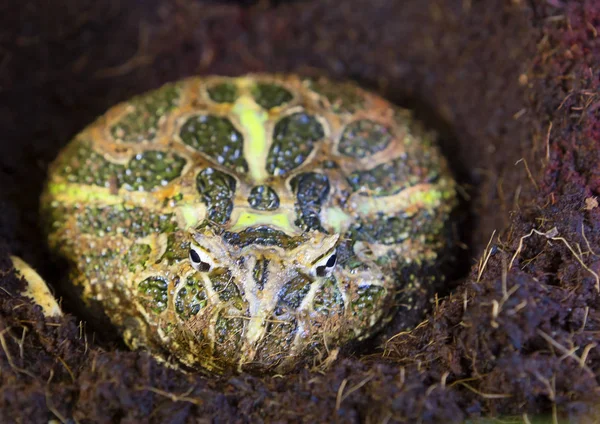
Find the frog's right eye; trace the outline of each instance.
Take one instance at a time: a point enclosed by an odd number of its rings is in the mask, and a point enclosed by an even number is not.
[[[191,245],[189,252],[189,257],[193,268],[200,272],[208,272],[211,268],[212,260],[205,251],[196,246]]]

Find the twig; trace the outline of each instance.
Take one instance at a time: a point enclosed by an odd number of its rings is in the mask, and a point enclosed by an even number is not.
[[[559,343],[555,340],[549,335],[538,328],[537,332],[541,337],[558,350],[567,356],[570,357],[578,362],[582,368],[595,377],[593,371],[583,363],[582,366],[582,359],[573,352],[568,349],[564,346]]]
[[[336,399],[336,411],[339,410],[343,401],[354,392],[362,387],[372,379],[374,378],[374,375],[370,375],[349,390],[344,395],[343,391],[347,383],[347,379],[343,380],[338,391]]]
[[[596,290],[600,293],[600,276],[586,265],[581,258],[575,251],[565,238],[561,237],[556,237],[558,231],[555,227],[545,233],[543,233],[533,228],[527,235],[521,237],[519,244],[515,253],[511,259],[509,266],[511,269],[516,258],[522,250],[523,246],[523,241],[527,238],[531,237],[534,233],[545,237],[550,240],[563,242],[567,248],[568,248],[577,260],[585,269],[593,275],[596,281],[595,286]]]
[[[510,394],[499,394],[485,393],[478,390],[466,383],[462,382],[458,383],[462,385],[471,391],[484,398],[489,399],[498,399],[509,398],[513,396]]]
[[[340,409],[343,392],[344,389],[348,381],[346,377],[341,383],[339,388],[338,389],[336,399],[336,411],[338,411]]]
[[[166,397],[175,402],[181,402],[179,401],[188,402],[200,406],[204,403],[201,399],[192,398],[187,396],[193,391],[194,387],[193,386],[187,391],[183,394],[179,395],[156,388],[148,386],[138,386],[134,389],[140,391],[146,390],[150,391],[159,395]]]
[[[46,405],[48,409],[60,422],[64,424],[68,423],[68,419],[59,412],[54,405],[52,401],[50,392],[49,385],[54,375],[54,372],[51,368],[50,373],[45,389],[45,395]]]
[[[11,369],[12,367],[16,371],[24,374],[34,379],[38,379],[33,373],[26,369],[21,368],[14,364],[12,357],[9,352],[4,335],[4,333],[10,330],[10,326],[0,332],[0,343],[4,351]]]
[[[479,268],[478,274],[476,282],[480,282],[480,279],[485,268],[491,255],[492,249],[490,249],[490,246],[495,235],[496,231],[497,230],[494,230],[484,251],[484,259],[482,264]]]
[[[535,180],[534,179],[530,170],[527,163],[526,159],[522,158],[515,163],[515,166],[521,162],[523,162],[527,173],[530,180],[533,184],[537,191],[539,191],[539,187]]]
[[[591,255],[598,256],[592,249],[590,243],[585,234],[585,227],[583,223],[583,221],[581,225],[582,229],[582,236],[584,240],[585,241],[589,252],[593,254]]]

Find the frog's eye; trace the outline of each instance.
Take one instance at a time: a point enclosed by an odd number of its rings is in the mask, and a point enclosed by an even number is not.
[[[334,253],[329,256],[324,258],[316,264],[316,276],[321,277],[329,276],[333,270],[336,264],[337,260],[337,255],[334,250]]]
[[[189,252],[189,257],[193,268],[200,272],[207,272],[211,269],[211,265],[212,261],[206,252],[198,247],[191,245]]]

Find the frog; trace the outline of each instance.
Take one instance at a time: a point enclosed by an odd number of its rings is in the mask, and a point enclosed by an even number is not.
[[[131,349],[148,351],[155,358],[181,368],[217,374],[231,372],[286,373],[302,364],[321,363],[341,348],[374,337],[394,316],[426,309],[444,276],[438,272],[451,258],[453,214],[457,206],[457,185],[435,133],[415,118],[413,113],[350,81],[338,81],[323,77],[265,73],[230,76],[213,75],[190,77],[170,83],[115,105],[71,139],[50,165],[40,209],[49,249],[68,264],[68,283],[92,315],[104,315]]]

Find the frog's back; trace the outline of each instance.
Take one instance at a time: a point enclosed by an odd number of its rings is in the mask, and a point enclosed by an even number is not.
[[[450,212],[455,204],[455,185],[432,136],[413,121],[409,113],[352,84],[279,75],[252,75],[238,78],[218,77],[192,78],[176,82],[116,106],[74,138],[51,167],[48,186],[42,200],[51,246],[73,263],[73,279],[87,301],[99,303],[133,347],[146,346],[163,357],[168,352],[187,365],[216,369],[253,363],[261,369],[294,362],[300,357],[316,355],[326,346],[369,335],[391,316],[395,302],[422,306],[431,291],[419,274],[424,267],[437,264],[445,245]],[[194,264],[194,249],[208,258]]]

